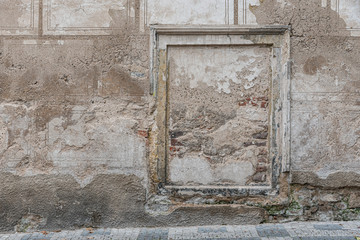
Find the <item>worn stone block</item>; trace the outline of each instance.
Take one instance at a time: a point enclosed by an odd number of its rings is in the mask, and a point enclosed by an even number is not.
[[[326,202],[337,202],[341,200],[340,196],[337,194],[321,194],[320,199],[321,201]]]
[[[349,208],[360,208],[360,194],[358,193],[353,193],[350,195],[349,202]]]
[[[314,228],[318,230],[342,230],[343,228],[343,226],[336,224],[314,224]]]
[[[280,226],[257,226],[256,229],[260,237],[266,237],[270,238],[277,237],[286,237],[290,236],[290,235],[284,227]]]

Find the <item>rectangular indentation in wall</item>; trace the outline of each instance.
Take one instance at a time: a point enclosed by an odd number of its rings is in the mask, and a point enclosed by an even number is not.
[[[289,102],[290,80],[288,72],[289,50],[289,35],[286,27],[273,28],[219,27],[199,27],[153,26],[152,31],[152,92],[155,98],[154,122],[149,133],[149,170],[152,184],[169,194],[184,194],[227,195],[236,196],[243,195],[276,194],[279,175],[289,170],[289,139],[290,107]]]
[[[225,185],[229,186],[264,185],[269,185],[271,174],[268,153],[269,100],[270,94],[271,71],[270,46],[250,46],[168,46],[169,78],[169,133],[168,180],[170,184],[181,185]]]

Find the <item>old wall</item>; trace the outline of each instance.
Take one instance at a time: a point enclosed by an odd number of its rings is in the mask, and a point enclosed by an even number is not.
[[[213,185],[247,185],[268,182],[270,178],[265,170],[263,176],[256,176],[253,166],[259,165],[266,170],[268,164],[267,160],[268,107],[266,99],[269,95],[269,81],[270,49],[266,47],[196,47],[171,47],[169,51],[170,71],[169,76],[170,88],[170,123],[169,130],[173,140],[170,144],[174,153],[169,156],[169,182],[182,185],[187,185],[191,183]],[[254,104],[247,107],[239,108],[239,101],[241,97],[245,103],[247,98],[253,98]],[[244,147],[244,143],[248,143],[249,147]],[[259,103],[254,103],[259,99]],[[254,136],[256,140],[253,144]]]
[[[206,0],[201,1],[193,0],[75,0],[5,0],[0,2],[0,182],[0,230],[19,230],[69,228],[85,226],[146,226],[237,223],[255,223],[288,219],[293,220],[360,219],[360,0]],[[272,53],[268,45],[237,47],[231,46],[169,47],[169,62],[168,95],[162,96],[156,89],[151,95],[151,62],[152,50],[150,25],[169,24],[183,26],[213,25],[225,27],[246,26],[252,28],[268,25],[289,26],[290,42],[289,76],[291,108],[291,120],[285,124],[291,127],[289,169],[280,169],[275,189],[273,193],[236,194],[232,192],[217,194],[215,189],[205,193],[161,192],[153,179],[151,157],[152,146],[158,144],[160,148],[167,148],[166,178],[168,184],[198,186],[207,185],[240,187],[249,186],[268,186],[273,175],[269,149],[270,111],[282,109],[271,104],[271,65]],[[166,97],[168,116],[169,138],[162,143],[154,142],[160,97]]]

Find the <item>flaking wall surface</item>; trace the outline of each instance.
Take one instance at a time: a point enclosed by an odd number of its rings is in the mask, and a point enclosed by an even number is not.
[[[360,0],[314,0],[310,1],[292,0],[187,0],[179,1],[157,0],[78,0],[74,1],[52,0],[2,0],[0,4],[0,182],[0,230],[19,230],[69,228],[85,226],[144,226],[255,223],[284,219],[300,220],[360,219],[360,57]],[[156,188],[149,181],[148,148],[154,127],[156,97],[149,95],[150,79],[150,28],[151,24],[178,24],[182,25],[213,24],[224,26],[235,25],[290,25],[291,78],[291,172],[281,174],[279,193],[274,196],[234,197],[185,196],[180,193],[174,197],[152,198]],[[208,78],[197,84],[197,90],[182,99],[177,98],[188,93],[185,88],[192,81],[182,76],[183,84],[176,86],[176,78],[170,85],[170,103],[174,118],[171,126],[174,130],[183,123],[174,117],[181,117],[181,109],[187,107],[186,101],[196,100],[207,95],[211,98],[219,98],[225,112],[210,108],[185,109],[195,115],[202,113],[213,116],[218,128],[234,135],[210,133],[216,142],[225,137],[217,146],[215,141],[204,148],[210,136],[197,138],[206,140],[201,151],[211,153],[210,161],[222,161],[220,170],[237,169],[224,159],[246,148],[259,148],[249,153],[260,153],[262,146],[243,146],[244,135],[230,129],[243,110],[246,92],[241,84],[236,88],[236,81],[211,83]],[[237,162],[244,173],[233,177],[238,183],[247,184],[258,170],[258,160],[250,156]],[[190,180],[186,175],[175,175],[179,172],[175,157],[171,161],[170,180],[183,183]],[[263,113],[259,113],[260,127],[249,126],[249,136],[262,131],[267,121]],[[213,62],[215,65],[228,63],[223,69],[228,70],[250,59],[237,59],[231,64],[226,61]],[[263,68],[267,56],[264,49],[257,49],[260,60],[256,60]],[[214,182],[224,180],[223,175],[215,174],[208,179],[202,176],[201,181]],[[193,71],[202,71],[209,58],[198,60],[199,68]],[[267,111],[259,104],[248,108],[256,112]],[[251,74],[239,71],[238,79],[246,78],[246,82]],[[196,59],[199,49],[195,49],[179,60],[193,55]],[[269,91],[259,79],[260,89],[256,93]],[[196,132],[192,126],[184,126],[185,131]],[[173,71],[175,76],[182,73],[176,66]],[[229,150],[226,141],[230,142],[236,151]],[[205,98],[200,105],[212,106]],[[177,58],[171,64],[181,64]],[[190,67],[186,61],[182,67]]]

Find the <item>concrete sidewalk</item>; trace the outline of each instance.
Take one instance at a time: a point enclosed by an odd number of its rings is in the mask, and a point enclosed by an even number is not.
[[[276,240],[290,240],[294,239],[299,240],[360,240],[360,221],[354,222],[328,222],[324,223],[316,222],[296,222],[281,224],[247,225],[237,226],[232,225],[220,226],[205,226],[183,227],[159,228],[135,228],[115,229],[111,228],[99,229],[94,229],[90,228],[71,231],[45,232],[23,233],[16,233],[0,234],[0,240],[39,240],[43,239],[50,240],[63,240],[78,239],[85,240],[92,239],[96,240],[100,239],[104,240],[127,239],[151,240],[160,239],[232,239],[255,240],[271,239]]]

